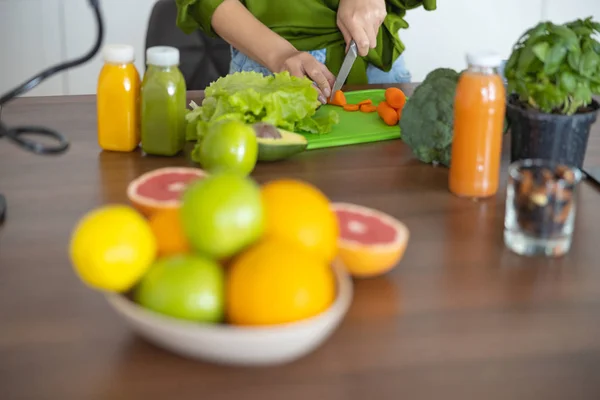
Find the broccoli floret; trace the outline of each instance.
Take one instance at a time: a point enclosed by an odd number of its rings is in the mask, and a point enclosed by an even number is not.
[[[425,163],[440,163],[448,167],[450,163],[454,113],[453,108],[454,98],[459,76],[459,72],[446,68],[439,68],[429,73],[422,84],[418,86],[403,109],[400,125],[403,141],[410,147],[417,158]]]
[[[449,78],[454,80],[458,80],[459,73],[456,71],[452,69],[448,68],[439,68],[430,72],[426,77],[424,81],[425,82],[427,82],[441,78]]]

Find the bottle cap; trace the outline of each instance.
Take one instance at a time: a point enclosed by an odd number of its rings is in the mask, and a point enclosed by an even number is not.
[[[147,49],[146,56],[147,60],[147,64],[152,65],[163,67],[167,67],[179,65],[180,59],[180,53],[178,49],[173,47],[163,46],[155,46]]]
[[[105,46],[102,51],[102,56],[105,62],[110,63],[119,63],[124,64],[133,62],[135,58],[135,54],[134,47],[130,45],[118,44],[110,44]]]
[[[492,68],[496,68],[500,66],[503,60],[503,59],[498,53],[487,51],[471,53],[467,53],[467,63],[474,66]]]

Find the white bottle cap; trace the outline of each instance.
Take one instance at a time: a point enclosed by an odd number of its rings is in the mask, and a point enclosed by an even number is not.
[[[102,51],[102,56],[105,62],[110,63],[117,63],[121,64],[132,63],[135,58],[135,54],[134,47],[130,45],[116,44],[110,44],[105,46]]]
[[[179,65],[180,59],[180,53],[178,49],[173,47],[163,46],[155,46],[147,49],[146,55],[147,60],[147,64],[152,65],[163,67],[167,67]]]
[[[466,58],[469,65],[487,68],[496,68],[500,66],[503,60],[501,56],[497,53],[493,52],[487,52],[483,51],[485,52],[468,53]]]

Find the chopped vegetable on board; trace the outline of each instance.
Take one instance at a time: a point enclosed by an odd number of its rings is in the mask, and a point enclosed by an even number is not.
[[[347,102],[344,94],[341,90],[337,90],[334,94],[332,98],[329,102],[329,104],[338,106],[342,106],[342,107],[347,104]]]
[[[398,124],[398,115],[396,110],[389,105],[386,101],[381,101],[377,107],[378,114],[383,121],[388,125],[392,126]]]
[[[406,102],[406,97],[404,93],[398,88],[393,87],[386,89],[385,94],[385,98],[387,103],[393,108],[397,110],[403,108]]]
[[[360,111],[365,113],[369,113],[374,112],[378,109],[370,103],[367,104],[361,104],[360,107]]]
[[[337,106],[341,106],[344,111],[351,112],[362,111],[360,112],[369,113],[377,111],[380,117],[384,123],[390,126],[393,126],[397,124],[402,114],[402,110],[407,100],[406,96],[402,90],[398,88],[393,87],[385,90],[385,100],[380,103],[377,107],[373,105],[371,99],[366,99],[361,101],[356,104],[348,104],[344,94],[341,90],[336,91],[332,99],[328,104]]]

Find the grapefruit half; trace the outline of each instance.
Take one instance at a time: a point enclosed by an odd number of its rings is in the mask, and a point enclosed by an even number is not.
[[[347,203],[333,203],[332,206],[338,219],[340,231],[340,237],[338,241],[338,256],[345,265],[351,275],[355,277],[371,277],[384,274],[396,266],[403,256],[409,239],[409,230],[404,224],[391,216],[376,210],[361,206]]]
[[[167,167],[154,170],[141,175],[130,183],[127,190],[127,197],[136,209],[148,217],[160,210],[178,208],[181,204],[180,200],[183,192],[189,184],[199,179],[206,177],[207,173],[203,170],[198,168],[180,167]]]

